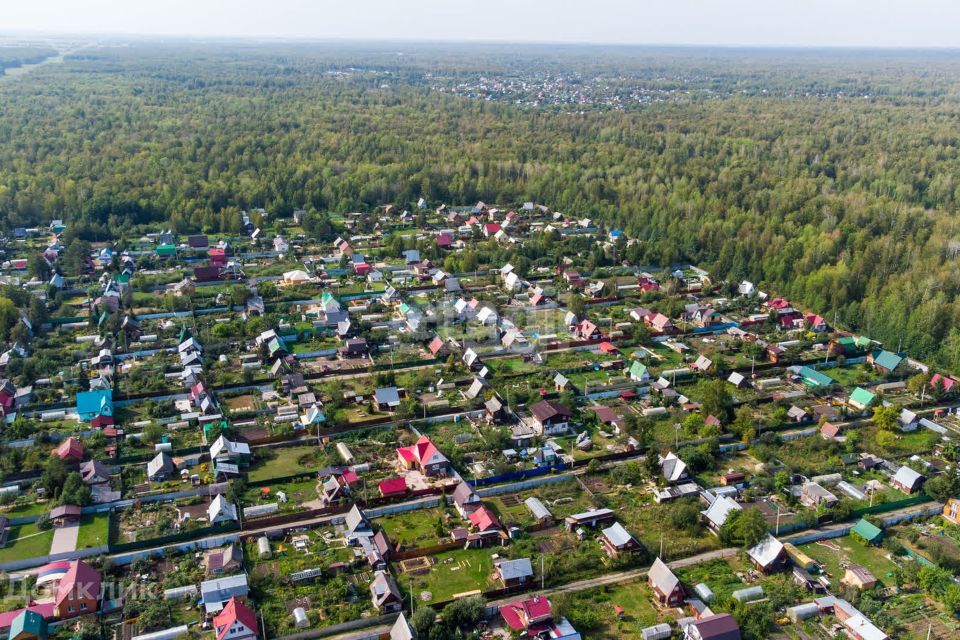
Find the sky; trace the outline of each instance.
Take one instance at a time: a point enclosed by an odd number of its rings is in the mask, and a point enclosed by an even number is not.
[[[960,2],[954,0],[329,0],[0,0],[0,33],[31,32],[312,39],[361,39],[638,44],[885,47],[960,47]]]

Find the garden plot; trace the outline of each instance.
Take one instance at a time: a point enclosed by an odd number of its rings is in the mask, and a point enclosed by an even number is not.
[[[500,584],[494,582],[492,555],[496,552],[490,549],[470,549],[441,553],[432,557],[432,564],[428,572],[415,574],[402,574],[401,581],[405,587],[412,588],[415,596],[421,603],[441,602],[460,596],[467,595],[493,588]]]
[[[820,564],[824,569],[832,584],[839,586],[839,581],[843,576],[846,568],[853,563],[864,567],[871,572],[878,581],[885,586],[893,585],[892,574],[897,565],[892,559],[889,552],[879,547],[865,545],[848,536],[805,544],[797,548]]]

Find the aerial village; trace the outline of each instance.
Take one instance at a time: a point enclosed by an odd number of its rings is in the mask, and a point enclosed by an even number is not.
[[[11,640],[62,638],[127,640],[321,638],[609,638],[739,640],[755,624],[775,638],[957,638],[958,633],[960,530],[958,379],[883,344],[749,282],[720,282],[695,265],[641,265],[630,260],[637,241],[590,219],[563,214],[540,204],[448,206],[421,202],[351,214],[244,212],[242,233],[181,233],[151,227],[117,245],[73,236],[68,222],[14,230],[3,238],[0,285],[15,304],[0,360],[0,410],[5,417],[0,460],[0,568],[6,577],[0,629]]]

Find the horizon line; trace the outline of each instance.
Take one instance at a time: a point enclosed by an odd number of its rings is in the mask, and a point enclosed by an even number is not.
[[[633,42],[614,41],[606,42],[583,40],[542,40],[520,41],[512,39],[464,39],[385,37],[327,36],[248,34],[142,33],[138,32],[54,31],[35,29],[0,29],[0,38],[32,37],[37,38],[81,38],[202,41],[280,43],[318,44],[331,43],[401,44],[412,45],[455,45],[467,47],[488,45],[530,47],[545,46],[692,49],[823,51],[827,50],[856,51],[925,51],[945,52],[960,50],[960,44],[949,45],[887,44],[868,45],[860,44],[735,43]]]

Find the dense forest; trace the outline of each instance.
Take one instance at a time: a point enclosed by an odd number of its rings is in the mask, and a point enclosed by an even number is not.
[[[49,47],[25,46],[14,46],[6,47],[0,46],[0,76],[2,76],[5,70],[9,68],[14,68],[29,64],[35,64],[41,62],[47,58],[58,54],[57,50]]]
[[[542,202],[565,213],[594,218],[640,239],[646,264],[693,261],[728,279],[746,278],[799,301],[850,328],[960,373],[960,226],[956,213],[960,197],[960,63],[943,53],[736,51],[474,47],[343,45],[246,45],[134,42],[85,50],[0,86],[0,216],[6,228],[64,218],[88,241],[114,238],[146,221],[166,220],[177,231],[229,229],[241,209],[260,206],[283,215],[300,206],[321,211],[367,210],[389,202],[407,205],[422,196],[434,204]],[[548,100],[550,91],[577,96],[577,104]],[[622,96],[653,95],[656,99],[625,103]],[[523,99],[534,85],[538,100]]]

